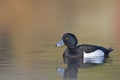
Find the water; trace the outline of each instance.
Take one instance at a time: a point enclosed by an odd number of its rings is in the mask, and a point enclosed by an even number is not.
[[[119,54],[119,45],[110,38],[112,37],[106,34],[105,36],[101,37],[97,36],[97,32],[96,35],[96,39],[94,34],[89,34],[89,37],[83,34],[80,34],[80,32],[75,32],[77,31],[79,27],[76,27],[76,30],[70,30],[67,28],[69,31],[75,33],[78,38],[80,44],[81,43],[88,43],[102,45],[106,47],[113,47],[115,51],[111,52],[110,57],[104,64],[102,64],[103,60],[103,57],[101,60],[101,58],[96,62],[97,64],[91,64],[83,65],[79,64],[79,67],[68,67],[68,65],[64,63],[62,56],[63,52],[66,47],[65,46],[58,48],[57,49],[54,45],[60,40],[63,33],[65,32],[63,27],[62,29],[54,32],[51,32],[53,31],[46,33],[48,32],[42,32],[42,29],[40,33],[35,32],[29,33],[25,32],[20,34],[14,35],[2,34],[1,39],[2,43],[1,41],[0,60],[0,79],[3,80],[48,80],[62,80],[64,74],[64,70],[70,70],[75,74],[70,74],[74,77],[77,76],[78,80],[100,80],[98,79],[107,80],[119,80],[120,66],[120,64],[119,59],[120,61]],[[93,61],[93,63],[95,63],[95,60],[97,59],[91,60],[86,59],[85,61],[84,59],[84,63],[88,61]],[[60,69],[61,72],[60,73],[55,69]],[[45,30],[44,27],[43,30]],[[91,39],[90,37],[91,35]],[[104,37],[104,41],[103,39]]]
[[[63,80],[77,80],[78,78],[78,70],[82,68],[91,68],[96,66],[101,65],[107,61],[104,59],[105,58],[100,56],[96,58],[84,58],[86,59],[82,58],[73,58],[67,57],[69,58],[64,58],[64,63],[67,64],[66,68],[65,69],[61,67],[59,67],[58,66],[57,71]]]

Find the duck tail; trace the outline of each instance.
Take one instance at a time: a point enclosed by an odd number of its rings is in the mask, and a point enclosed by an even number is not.
[[[107,49],[107,51],[105,55],[105,58],[109,58],[109,53],[114,50],[112,48],[108,48],[110,49]]]
[[[108,53],[109,52],[113,51],[112,47],[108,49]]]

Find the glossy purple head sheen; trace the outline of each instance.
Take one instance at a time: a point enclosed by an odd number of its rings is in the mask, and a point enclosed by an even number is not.
[[[64,45],[65,45],[69,48],[72,48],[76,46],[78,42],[77,39],[74,34],[70,33],[65,33],[67,34],[64,34],[61,41],[56,44],[56,46],[59,46],[57,47]]]

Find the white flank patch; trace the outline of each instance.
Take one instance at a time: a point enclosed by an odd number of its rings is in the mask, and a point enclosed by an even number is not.
[[[96,51],[89,53],[85,53],[84,51],[84,63],[88,63],[87,62],[100,64],[103,63],[104,59],[104,52],[101,50],[96,50]]]
[[[84,63],[94,63],[99,64],[104,63],[104,56],[99,56],[101,57],[89,58],[84,58]]]
[[[91,58],[100,57],[104,56],[104,52],[101,50],[96,50],[96,51],[89,53],[83,52],[84,54],[84,58]]]

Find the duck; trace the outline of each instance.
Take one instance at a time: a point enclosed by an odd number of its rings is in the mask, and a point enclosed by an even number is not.
[[[72,33],[65,33],[62,37],[61,41],[57,42],[55,46],[58,47],[63,46],[63,45],[67,46],[67,50],[66,48],[63,54],[64,59],[65,57],[68,58],[66,57],[73,58],[80,58],[78,57],[85,58],[95,58],[100,57],[109,58],[109,53],[114,50],[111,48],[106,48],[101,46],[89,44],[82,44],[78,45],[78,40],[76,36]]]

